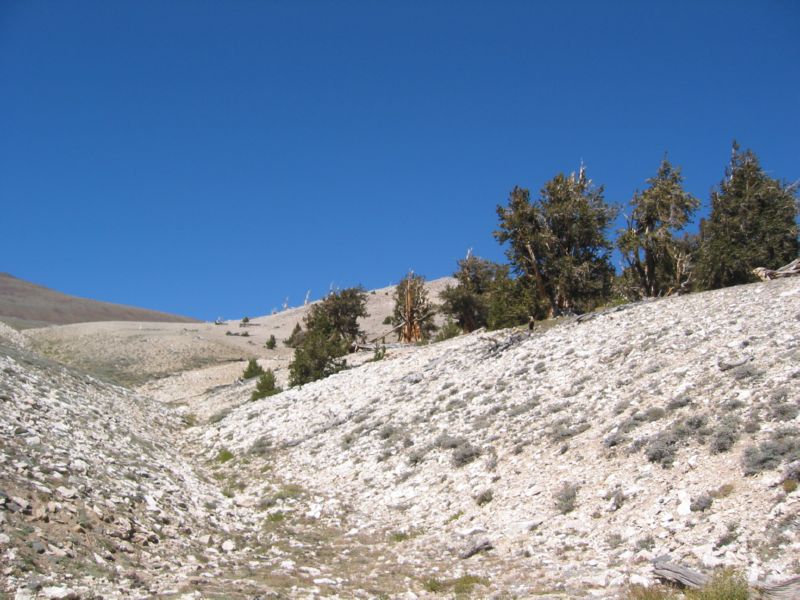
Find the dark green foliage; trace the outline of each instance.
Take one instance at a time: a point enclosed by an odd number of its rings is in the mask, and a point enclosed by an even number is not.
[[[434,338],[435,342],[443,341],[451,338],[456,337],[462,333],[462,328],[460,327],[453,321],[448,319],[445,323],[439,330]]]
[[[399,328],[397,332],[398,339],[407,342],[417,342],[427,340],[436,328],[434,321],[435,309],[431,302],[429,301],[425,287],[425,277],[410,272],[398,283],[394,293],[395,305],[392,318],[392,324]]]
[[[752,269],[759,267],[775,269],[797,258],[800,247],[798,240],[796,185],[787,185],[769,177],[762,168],[755,154],[750,150],[742,151],[734,141],[730,163],[726,170],[725,178],[711,195],[711,213],[708,220],[701,223],[701,239],[696,278],[701,289],[713,289],[756,281]]]
[[[246,368],[242,376],[245,379],[250,379],[262,375],[264,372],[263,368],[259,365],[255,359],[250,359]]]
[[[643,193],[636,192],[631,202],[632,212],[628,219],[627,228],[620,233],[617,244],[627,265],[626,271],[623,275],[623,287],[628,287],[628,297],[638,298],[659,296],[681,288],[689,282],[691,247],[688,238],[678,242],[673,234],[684,228],[699,205],[699,201],[683,190],[680,169],[674,168],[664,157],[655,177],[646,180],[649,186]]]
[[[266,348],[271,350],[276,348],[276,339],[274,335],[270,335],[270,336],[265,344]]]
[[[469,254],[466,258],[458,261],[458,270],[453,274],[458,282],[457,286],[448,286],[440,296],[443,300],[442,311],[455,319],[464,332],[468,333],[486,325],[488,316],[488,298],[495,280],[504,268],[507,273],[508,267],[504,267],[490,261]]]
[[[358,318],[368,316],[366,309],[366,295],[363,289],[359,287],[330,293],[323,301],[314,304],[304,319],[306,329],[301,341],[295,350],[293,359],[289,366],[289,385],[294,386],[301,385],[328,376],[345,368],[347,362],[342,358],[351,351],[354,342],[363,338],[363,334],[358,325]]]
[[[292,348],[297,348],[302,342],[305,334],[302,329],[301,325],[297,323],[294,328],[289,338],[285,339],[283,342],[285,346]]]
[[[536,300],[536,318],[543,318],[565,313],[590,310],[607,298],[610,292],[613,269],[609,261],[610,245],[604,233],[616,212],[603,201],[603,189],[594,187],[582,168],[577,176],[559,174],[545,184],[538,199],[531,203],[529,190],[516,187],[512,190],[507,207],[498,206],[499,228],[494,235],[501,244],[508,244],[507,255],[514,270],[533,291],[533,296]]]
[[[276,379],[274,373],[271,369],[269,369],[262,374],[258,381],[255,389],[251,396],[251,400],[255,400],[281,393],[283,389],[276,385]]]

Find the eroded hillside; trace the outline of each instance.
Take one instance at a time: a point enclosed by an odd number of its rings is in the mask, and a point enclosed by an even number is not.
[[[212,367],[160,379],[134,393],[47,361],[7,341],[0,349],[2,453],[0,457],[0,545],[5,591],[35,598],[53,588],[83,596],[98,592],[110,597],[189,594],[193,597],[443,597],[544,598],[621,597],[629,582],[651,582],[651,559],[662,554],[703,570],[726,564],[744,570],[750,579],[784,578],[800,572],[800,435],[800,280],[783,280],[631,305],[564,321],[546,331],[479,332],[438,344],[389,351],[387,357],[257,402],[248,402],[253,383],[236,384]]]

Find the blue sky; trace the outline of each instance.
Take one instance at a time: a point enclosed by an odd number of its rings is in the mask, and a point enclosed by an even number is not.
[[[283,303],[300,304],[307,290],[319,298],[331,285],[380,287],[396,281],[410,268],[432,279],[451,273],[467,249],[500,261],[504,254],[491,235],[496,226],[495,208],[516,184],[536,191],[556,173],[576,170],[583,160],[591,179],[605,186],[607,201],[623,203],[654,174],[664,151],[683,169],[686,188],[707,204],[710,190],[722,178],[732,139],[755,151],[772,176],[793,181],[800,178],[800,2],[453,2],[75,1],[2,0],[0,14],[0,270],[72,294],[208,318],[266,314]]]

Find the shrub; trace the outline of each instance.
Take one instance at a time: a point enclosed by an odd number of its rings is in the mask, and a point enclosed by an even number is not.
[[[648,461],[660,464],[663,468],[672,467],[677,449],[677,438],[672,432],[667,431],[659,434],[650,440],[646,450],[646,456]]]
[[[710,450],[712,454],[716,454],[725,452],[731,449],[739,437],[738,426],[739,428],[739,420],[734,416],[729,416],[720,421],[713,431],[710,446]]]
[[[259,365],[256,359],[250,359],[246,368],[242,376],[245,379],[250,379],[264,374],[265,372],[263,368]]]
[[[276,348],[276,343],[277,345],[276,339],[274,335],[270,335],[268,339],[265,344],[266,348],[271,350]]]
[[[282,392],[282,388],[276,385],[276,379],[274,373],[270,368],[267,371],[263,373],[256,384],[256,388],[251,395],[251,400],[256,400],[277,394]]]
[[[465,442],[454,449],[452,460],[452,464],[456,467],[461,467],[475,460],[480,454],[480,449],[471,445],[471,444]]]
[[[554,497],[556,508],[561,514],[566,514],[573,511],[576,507],[577,493],[580,487],[576,484],[565,483],[562,486],[556,493]]]
[[[712,490],[709,494],[712,498],[717,499],[723,498],[728,496],[734,491],[735,487],[732,483],[727,483],[722,485],[718,488],[716,490]]]
[[[713,502],[713,498],[709,495],[703,494],[698,497],[692,500],[690,504],[690,510],[693,512],[702,512],[710,508]]]
[[[234,458],[234,454],[225,448],[221,448],[216,458],[217,462],[222,463],[228,462]]]
[[[478,494],[475,499],[477,504],[480,506],[483,506],[491,502],[493,498],[493,491],[490,489],[486,489]]]
[[[752,446],[745,450],[743,458],[745,470],[745,475],[751,475],[778,467],[784,460],[795,460],[800,459],[800,436],[796,430],[791,428],[784,428],[774,431],[769,439],[763,442],[756,447]]]
[[[783,489],[787,494],[796,491],[798,487],[798,481],[793,479],[787,479],[783,481],[782,486]]]
[[[655,547],[655,540],[652,535],[648,535],[642,538],[640,538],[635,544],[636,551],[651,550]]]
[[[460,326],[449,318],[442,326],[434,337],[434,342],[440,342],[460,335],[463,332]]]
[[[454,449],[458,447],[467,443],[463,437],[455,437],[450,435],[446,433],[442,433],[435,439],[434,444],[437,447],[443,449]]]

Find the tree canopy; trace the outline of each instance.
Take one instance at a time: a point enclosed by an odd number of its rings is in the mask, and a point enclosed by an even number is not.
[[[660,164],[657,174],[647,180],[648,187],[642,192],[636,192],[631,201],[632,212],[628,217],[627,228],[623,230],[616,241],[624,259],[635,297],[651,297],[663,295],[688,284],[691,266],[690,251],[686,242],[675,238],[675,234],[686,226],[699,204],[698,200],[683,190],[680,169],[673,166],[665,157]]]
[[[730,162],[725,172],[725,177],[711,195],[711,212],[707,221],[700,222],[700,249],[696,276],[700,289],[712,289],[756,281],[752,271],[756,267],[775,269],[798,257],[797,186],[783,183],[768,176],[762,168],[756,155],[750,149],[742,151],[734,141]]]
[[[362,287],[358,287],[332,292],[322,301],[313,305],[304,318],[305,332],[295,350],[293,359],[289,366],[289,386],[301,385],[330,375],[346,367],[346,361],[342,358],[352,350],[353,342],[363,339],[364,335],[358,324],[359,318],[368,316],[366,309],[366,295]]]
[[[603,201],[603,187],[595,187],[582,167],[577,175],[558,174],[544,185],[537,200],[531,202],[529,190],[517,187],[512,190],[507,206],[498,206],[499,229],[493,233],[499,243],[508,245],[506,254],[514,271],[526,280],[533,289],[534,309],[537,318],[590,309],[609,294],[613,270],[608,258],[611,246],[604,233],[617,212]]]

